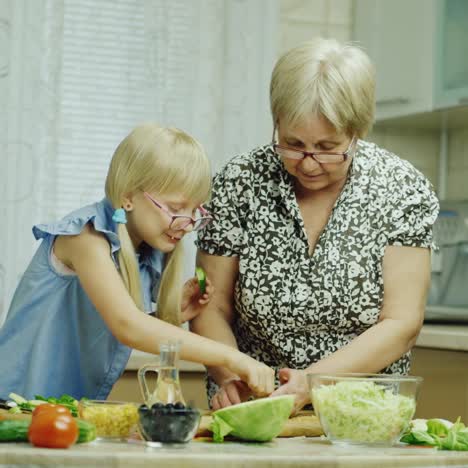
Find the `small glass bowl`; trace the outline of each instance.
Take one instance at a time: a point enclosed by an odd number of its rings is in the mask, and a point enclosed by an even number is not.
[[[136,429],[138,421],[138,404],[130,402],[116,401],[92,400],[81,400],[79,404],[79,413],[81,418],[92,423],[96,426],[96,434],[98,439],[111,439],[124,440],[128,438]]]
[[[150,446],[152,443],[175,444],[181,444],[189,442],[195,435],[199,425],[201,416],[199,410],[187,407],[178,409],[173,407],[168,407],[164,405],[154,405],[149,408],[145,405],[141,405],[138,410],[139,418],[139,422],[138,427],[143,437]]]
[[[349,373],[347,374],[308,374],[307,378],[311,397],[314,408],[326,436],[334,444],[340,445],[381,446],[391,446],[397,443],[409,424],[415,412],[418,393],[420,385],[423,379],[419,377],[384,374],[367,374]]]

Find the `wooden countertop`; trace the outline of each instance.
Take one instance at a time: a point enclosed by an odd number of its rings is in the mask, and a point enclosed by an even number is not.
[[[468,452],[438,451],[432,448],[424,448],[405,446],[385,448],[339,447],[329,443],[321,438],[294,438],[292,439],[277,439],[272,442],[263,444],[232,442],[221,444],[194,441],[182,447],[148,447],[142,442],[129,443],[95,442],[87,444],[76,445],[66,450],[56,449],[39,449],[25,443],[2,443],[0,454],[0,465],[11,464],[34,464],[34,466],[60,466],[75,467],[80,466],[105,468],[110,467],[155,467],[192,468],[221,467],[225,468],[248,467],[262,468],[281,467],[330,467],[355,468],[376,467],[380,468],[449,466],[468,466]]]

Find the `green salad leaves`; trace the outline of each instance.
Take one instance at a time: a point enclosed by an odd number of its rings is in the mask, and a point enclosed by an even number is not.
[[[402,437],[400,441],[414,445],[419,445],[432,446],[442,450],[449,450],[464,451],[468,450],[468,429],[459,419],[454,423],[441,419],[436,418],[428,420],[420,419],[416,419],[411,422],[409,427]]]
[[[44,403],[59,404],[68,408],[73,416],[78,417],[78,401],[70,395],[63,394],[60,398],[51,397],[47,398],[40,395],[35,395],[35,399],[31,400],[27,400],[23,397],[19,395],[14,393],[10,393],[8,397],[18,405],[8,410],[13,413],[17,412],[26,411],[32,411],[38,406]]]

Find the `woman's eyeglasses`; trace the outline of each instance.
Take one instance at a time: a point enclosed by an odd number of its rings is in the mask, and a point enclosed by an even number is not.
[[[356,139],[354,135],[347,149],[343,152],[320,151],[312,152],[308,152],[277,144],[274,138],[276,128],[274,128],[272,140],[272,145],[275,151],[279,156],[290,159],[301,160],[309,156],[313,158],[317,162],[321,164],[335,164],[344,162],[349,156],[356,141]]]
[[[193,226],[193,230],[196,231],[200,230],[207,226],[212,220],[213,218],[208,211],[201,206],[197,207],[197,212],[201,215],[194,218],[189,216],[181,215],[176,215],[171,212],[165,207],[151,197],[147,192],[143,192],[146,197],[157,207],[167,214],[171,218],[170,229],[177,230],[185,230],[191,223]]]

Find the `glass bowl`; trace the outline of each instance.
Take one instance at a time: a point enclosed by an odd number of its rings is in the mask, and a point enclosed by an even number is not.
[[[422,381],[421,377],[381,374],[308,374],[307,378],[313,406],[326,436],[333,444],[344,445],[379,446],[390,446],[397,443],[414,415],[419,388]]]
[[[168,444],[180,444],[189,442],[195,435],[199,425],[201,416],[199,410],[178,404],[167,404],[155,403],[150,408],[146,405],[142,405],[138,408],[139,420],[138,426],[143,437],[147,441],[150,446],[153,442]]]
[[[96,434],[98,439],[127,439],[136,429],[138,421],[138,404],[130,402],[116,401],[92,400],[81,400],[79,404],[79,414],[81,418],[92,423],[96,426]]]

